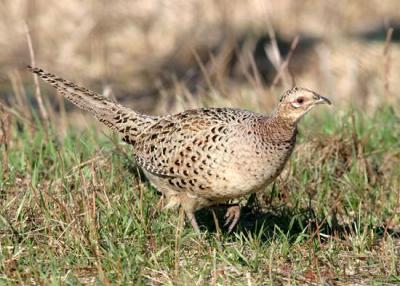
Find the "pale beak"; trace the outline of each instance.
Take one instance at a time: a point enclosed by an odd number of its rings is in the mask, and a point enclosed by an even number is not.
[[[328,98],[318,95],[317,96],[317,100],[316,98],[315,104],[326,104],[330,105],[332,104],[330,100]]]

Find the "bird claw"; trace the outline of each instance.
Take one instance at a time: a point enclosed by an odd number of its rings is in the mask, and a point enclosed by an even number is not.
[[[240,217],[240,207],[239,205],[235,205],[228,208],[224,217],[226,218],[224,225],[225,226],[229,225],[228,230],[229,234],[231,232],[238,222]]]

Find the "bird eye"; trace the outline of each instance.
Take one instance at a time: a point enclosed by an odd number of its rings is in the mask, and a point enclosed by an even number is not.
[[[304,98],[300,97],[298,98],[297,98],[296,102],[300,104],[303,104],[304,100]]]

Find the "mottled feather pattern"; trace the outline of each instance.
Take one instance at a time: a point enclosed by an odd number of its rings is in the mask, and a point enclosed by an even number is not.
[[[209,198],[216,198],[235,197],[236,192],[241,195],[275,178],[291,153],[291,148],[280,148],[282,137],[286,132],[278,132],[281,122],[275,122],[268,117],[245,110],[229,108],[204,108],[185,111],[174,115],[156,116],[143,115],[118,104],[93,91],[80,87],[73,83],[55,76],[40,69],[31,69],[43,79],[51,84],[64,96],[73,103],[85,110],[89,111],[108,127],[121,133],[124,141],[132,145],[138,165],[146,171],[167,181],[171,191],[176,192],[188,191]],[[288,141],[288,146],[294,146],[295,131],[288,129]],[[244,176],[248,178],[243,186],[236,184],[235,177],[241,178]],[[270,121],[268,125],[265,121]],[[284,125],[283,130],[287,129]]]
[[[271,117],[245,110],[229,108],[203,108],[184,111],[175,115],[153,116],[144,115],[123,106],[87,89],[37,68],[29,68],[57,89],[59,93],[79,107],[91,113],[108,127],[119,132],[125,142],[133,146],[133,152],[138,164],[142,168],[152,184],[167,197],[167,206],[182,206],[194,228],[198,228],[193,212],[198,209],[261,190],[273,181],[282,170],[295,146],[298,120],[315,105],[329,100],[307,89],[295,88],[290,90],[283,95],[276,111]],[[237,214],[229,227],[230,231],[239,218]]]

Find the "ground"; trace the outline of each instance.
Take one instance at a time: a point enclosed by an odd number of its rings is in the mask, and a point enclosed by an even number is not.
[[[56,135],[56,126],[43,127],[38,121],[27,122],[6,112],[2,112],[0,194],[0,284],[60,284],[64,285],[89,284],[119,285],[123,284],[186,285],[391,285],[400,283],[400,142],[400,119],[390,107],[380,107],[371,117],[356,111],[311,113],[301,123],[298,143],[291,160],[278,180],[256,197],[245,198],[241,201],[243,211],[239,226],[230,234],[223,226],[223,208],[216,211],[219,223],[216,227],[211,211],[205,210],[196,213],[202,229],[200,234],[194,232],[189,223],[183,224],[179,211],[161,211],[160,194],[150,186],[136,165],[129,146],[122,143],[116,134],[109,133],[95,127],[79,131],[74,127],[67,128],[64,136]]]

